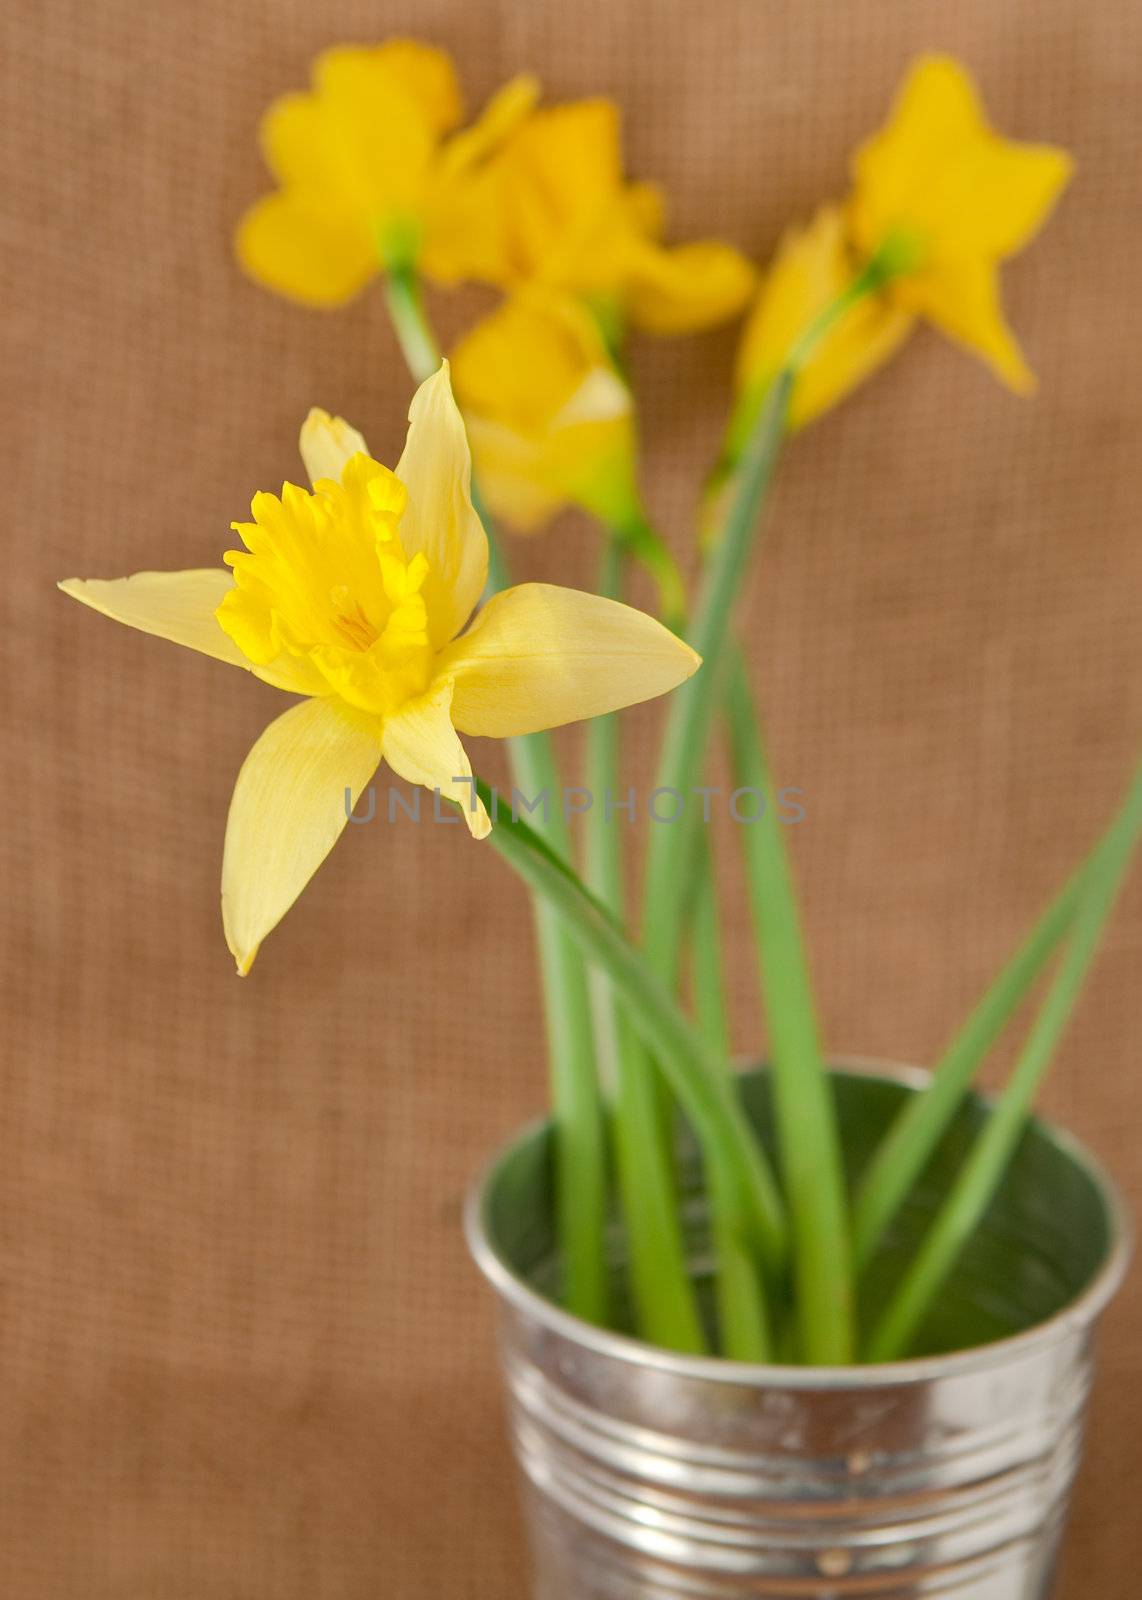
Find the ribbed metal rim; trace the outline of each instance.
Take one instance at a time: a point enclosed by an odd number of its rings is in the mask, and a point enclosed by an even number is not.
[[[1133,1248],[1133,1229],[1121,1193],[1099,1160],[1073,1135],[1042,1119],[1036,1119],[1040,1129],[1067,1157],[1090,1176],[1103,1198],[1114,1240],[1101,1268],[1081,1295],[1050,1318],[1021,1333],[985,1345],[940,1355],[885,1363],[843,1367],[742,1363],[719,1357],[693,1356],[665,1350],[620,1333],[599,1329],[548,1301],[515,1273],[499,1253],[486,1227],[486,1201],[496,1171],[514,1148],[546,1125],[546,1119],[536,1119],[498,1151],[468,1192],[463,1216],[468,1247],[478,1267],[499,1294],[549,1329],[594,1352],[635,1365],[694,1379],[775,1388],[856,1390],[914,1383],[1003,1365],[1032,1348],[1049,1345],[1096,1321],[1122,1284]],[[931,1078],[924,1069],[866,1058],[836,1058],[829,1065],[835,1070],[879,1077],[919,1089]]]

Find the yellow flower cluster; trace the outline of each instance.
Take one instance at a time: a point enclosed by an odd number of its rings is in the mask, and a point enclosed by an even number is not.
[[[738,250],[713,240],[666,246],[660,190],[625,178],[617,109],[601,98],[541,108],[537,83],[524,75],[507,84],[467,128],[453,64],[441,49],[399,39],[374,47],[337,47],[316,60],[311,89],[277,100],[262,121],[263,151],[278,186],[243,217],[235,241],[240,262],[256,281],[315,308],[341,305],[380,275],[416,293],[417,276],[494,285],[505,297],[454,349],[455,401],[447,362],[415,394],[406,448],[394,473],[379,463],[347,422],[313,411],[300,440],[311,485],[254,496],[250,521],[232,525],[243,545],[215,569],[64,583],[65,592],[120,621],[228,662],[304,699],[267,728],[240,773],[228,822],[222,900],[228,940],[242,972],[345,827],[344,792],[355,798],[382,759],[407,779],[461,802],[473,835],[489,829],[458,734],[512,736],[599,714],[667,691],[694,671],[698,657],[655,620],[615,602],[549,585],[521,585],[482,602],[489,546],[470,494],[470,448],[490,507],[526,531],[573,502],[615,530],[651,539],[638,494],[634,408],[621,363],[627,328],[669,335],[708,327],[742,312],[757,289],[737,361],[738,400],[722,470],[729,473],[774,379],[825,316],[828,325],[796,367],[789,426],[808,423],[886,361],[923,317],[975,352],[1014,390],[1028,391],[1033,379],[999,305],[998,264],[1032,238],[1067,181],[1071,159],[1053,147],[1009,142],[992,131],[967,72],[949,58],[922,58],[909,73],[887,125],[855,153],[852,195],[785,235],[762,282]]]
[[[443,285],[475,280],[503,290],[508,299],[454,351],[454,378],[490,510],[524,531],[537,527],[564,503],[576,503],[609,521],[637,513],[636,444],[631,398],[617,361],[626,327],[676,334],[711,326],[743,311],[757,283],[752,265],[731,246],[709,240],[670,247],[663,244],[664,202],[658,187],[624,180],[618,109],[602,98],[536,109],[538,87],[529,76],[509,82],[470,129],[457,133],[463,109],[454,68],[444,51],[397,39],[373,48],[337,48],[316,60],[310,92],[285,96],[269,108],[261,127],[265,156],[280,188],[254,205],[237,229],[238,259],[257,282],[309,305],[341,305],[382,272],[420,272]]]
[[[380,272],[418,271],[443,284],[475,280],[503,289],[509,299],[454,350],[455,380],[489,507],[526,532],[570,501],[611,522],[637,513],[636,429],[619,355],[628,326],[664,335],[703,329],[740,313],[755,290],[756,274],[738,250],[714,241],[663,246],[663,195],[657,186],[624,179],[618,109],[603,98],[541,108],[535,79],[523,75],[502,88],[472,127],[458,133],[463,107],[453,65],[444,51],[398,39],[373,48],[337,47],[316,60],[311,91],[277,100],[263,119],[263,149],[280,188],[253,206],[238,229],[238,257],[257,281],[312,305],[340,305]],[[886,362],[922,317],[979,355],[1013,389],[1027,393],[1034,380],[1000,308],[998,264],[1028,242],[1048,214],[1071,173],[1071,159],[1058,148],[1006,140],[992,130],[968,72],[950,57],[929,56],[910,69],[887,125],[855,152],[851,195],[783,236],[747,319],[736,368],[738,403],[726,448],[731,465],[796,338],[892,240],[896,263],[877,293],[861,297],[829,331],[797,377],[788,417],[794,430],[820,415]]]

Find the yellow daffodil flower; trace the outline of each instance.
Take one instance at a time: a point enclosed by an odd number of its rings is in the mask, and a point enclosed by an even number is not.
[[[842,293],[858,271],[845,235],[843,214],[838,206],[823,206],[805,229],[790,229],[781,240],[744,330],[737,358],[736,385],[740,396],[743,434],[747,434],[766,391],[784,363],[799,334]],[[836,403],[889,359],[909,334],[915,320],[912,314],[878,295],[858,299],[826,333],[796,377],[789,403],[788,424],[791,431],[801,428]]]
[[[466,132],[454,133],[462,118],[462,102],[453,65],[445,52],[417,41],[396,39],[374,47],[341,46],[327,50],[314,62],[311,92],[288,94],[272,104],[262,120],[261,135],[266,161],[280,188],[251,207],[237,229],[236,248],[241,265],[256,282],[308,305],[330,307],[346,303],[380,272],[410,270],[422,255],[449,271],[450,218],[468,183],[536,98],[539,88],[529,76],[514,79],[491,101],[480,120]]]
[[[227,825],[222,878],[223,921],[240,973],[248,972],[260,943],[295,901],[347,824],[346,792],[354,804],[383,758],[400,777],[459,802],[473,836],[484,837],[492,824],[477,796],[459,733],[506,738],[605,713],[664,693],[690,676],[700,662],[694,652],[648,615],[597,596],[547,584],[523,584],[490,597],[477,611],[487,574],[489,547],[470,498],[470,456],[445,363],[413,399],[407,442],[395,474],[368,455],[362,436],[340,419],[312,411],[301,432],[301,452],[314,486],[255,495],[249,523],[234,523],[245,549],[226,554],[224,568],[63,583],[64,592],[112,618],[251,671],[275,687],[307,697],[274,720],[254,745],[238,776]]]
[[[452,351],[452,367],[457,398],[463,411],[481,490],[491,510],[523,532],[535,531],[566,503],[578,504],[612,527],[622,526],[640,514],[635,477],[635,435],[631,394],[614,367],[593,316],[573,297],[524,289],[476,325]]]
[[[617,338],[628,322],[654,333],[680,333],[713,325],[738,313],[748,301],[755,277],[748,261],[728,245],[707,240],[669,248],[662,246],[663,206],[661,192],[652,185],[624,183],[618,110],[612,102],[596,98],[537,111],[523,120],[465,191],[462,209],[452,213],[456,231],[443,262],[424,257],[440,276],[471,277],[509,289],[531,282],[572,293],[591,304],[603,327]]]
[[[956,60],[930,55],[917,61],[908,73],[886,126],[857,150],[853,162],[854,190],[848,208],[848,230],[861,257],[871,260],[888,245],[897,266],[882,292],[901,310],[920,315],[980,356],[1005,383],[1020,393],[1032,390],[1035,381],[1001,310],[998,263],[1026,246],[1050,213],[1073,170],[1071,156],[1056,147],[1006,140],[992,130],[971,77]]]

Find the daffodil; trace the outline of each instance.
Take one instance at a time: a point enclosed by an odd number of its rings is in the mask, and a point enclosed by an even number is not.
[[[452,215],[468,184],[500,142],[534,102],[539,89],[530,77],[517,77],[494,97],[477,123],[461,134],[462,102],[452,62],[444,51],[412,40],[395,39],[373,47],[340,46],[325,51],[313,64],[311,91],[286,95],[273,103],[262,120],[261,135],[266,162],[280,187],[248,210],[237,229],[236,248],[241,265],[259,283],[306,304],[327,307],[346,303],[381,271],[410,271],[422,258],[452,275],[447,240],[453,233]]]
[[[631,394],[613,364],[594,318],[574,297],[531,289],[519,292],[471,329],[451,353],[456,396],[464,414],[480,487],[491,510],[524,532],[534,531],[566,503],[578,504],[611,526],[622,526],[640,514],[635,477],[635,434]]]
[[[433,263],[438,276],[469,276],[509,289],[531,282],[573,293],[590,304],[604,327],[616,338],[628,322],[655,333],[681,333],[715,324],[738,313],[748,301],[755,279],[751,266],[739,252],[720,242],[701,241],[668,248],[662,244],[663,198],[656,186],[624,182],[618,110],[609,100],[592,99],[539,110],[522,120],[463,194],[463,209],[452,213],[458,229],[444,260]]]
[[[788,357],[799,335],[844,292],[857,270],[839,206],[823,206],[807,227],[790,229],[781,240],[744,330],[737,358],[736,385],[741,400],[736,419],[743,444],[766,391]],[[788,426],[792,431],[801,428],[837,402],[888,360],[910,333],[915,318],[882,295],[868,295],[854,302],[824,335],[797,374],[789,401]]]
[[[245,548],[226,554],[224,568],[63,583],[64,591],[114,619],[250,671],[277,688],[306,697],[279,716],[256,741],[238,776],[227,823],[221,900],[227,941],[242,973],[248,972],[260,943],[291,906],[347,825],[347,799],[355,804],[382,759],[400,776],[459,803],[475,838],[490,829],[459,734],[511,737],[608,712],[666,692],[693,673],[700,658],[654,619],[615,601],[547,584],[522,584],[480,602],[489,564],[486,536],[471,503],[469,449],[444,364],[413,398],[407,442],[395,473],[371,458],[357,430],[321,411],[311,412],[301,432],[301,452],[314,485],[255,495],[249,522],[233,524]]]
[[[940,55],[918,59],[906,76],[887,125],[857,150],[853,162],[854,189],[848,208],[848,229],[854,245],[865,261],[889,251],[894,268],[882,291],[897,308],[923,317],[980,356],[1003,381],[1020,393],[1032,389],[1035,382],[1001,308],[998,264],[1025,246],[1048,217],[1071,174],[1073,163],[1067,152],[1051,146],[1007,140],[992,130],[971,77],[959,62]]]

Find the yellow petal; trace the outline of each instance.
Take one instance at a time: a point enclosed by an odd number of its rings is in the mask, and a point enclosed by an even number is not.
[[[973,247],[993,257],[1004,258],[1024,249],[1046,222],[1074,171],[1074,160],[1066,151],[1049,145],[1014,142],[990,135],[972,151],[959,178],[963,200],[955,199],[963,224],[961,248]]]
[[[904,81],[887,124],[855,152],[853,163],[855,187],[850,220],[861,250],[871,254],[893,228],[915,235],[927,265],[975,253],[994,258],[1010,255],[1028,242],[1048,216],[1072,171],[1071,157],[1054,147],[1008,140],[992,131],[973,79],[959,62],[947,56],[925,56],[914,64]]]
[[[291,191],[270,195],[257,202],[244,216],[237,230],[235,246],[239,262],[248,275],[262,285],[306,305],[323,308],[341,306],[350,300],[380,271],[377,250],[363,219],[335,206],[320,195]]]
[[[314,66],[312,92],[284,96],[272,104],[261,123],[264,154],[283,191],[276,208],[256,209],[238,235],[239,254],[248,271],[267,286],[310,304],[341,304],[366,280],[380,255],[405,263],[415,255],[428,196],[430,172],[443,135],[460,120],[461,106],[454,70],[444,52],[410,41],[396,40],[378,47],[336,47],[320,56]]]
[[[484,502],[492,516],[510,524],[516,533],[535,533],[567,503],[567,495],[545,470],[542,452],[533,439],[469,412],[467,427]]]
[[[502,170],[493,157],[530,113],[541,91],[538,81],[529,75],[521,75],[509,81],[493,96],[474,125],[453,136],[440,151],[426,203],[418,266],[426,275],[447,285],[466,280],[506,282],[506,220],[503,204]]]
[[[651,333],[662,334],[683,333],[709,327],[733,317],[744,308],[753,292],[756,276],[751,264],[734,248],[711,240],[686,244],[667,249],[648,243],[639,246],[633,255],[629,277],[628,311],[632,321]]]
[[[623,206],[627,216],[637,232],[655,243],[661,238],[665,228],[666,206],[665,194],[661,186],[652,182],[641,181],[629,183],[626,187],[623,196]]]
[[[451,720],[452,683],[448,678],[440,678],[423,696],[407,701],[399,711],[385,721],[383,733],[383,756],[395,772],[409,782],[438,790],[443,798],[458,801],[473,838],[484,838],[490,830],[491,824],[484,807],[475,792],[470,762]]]
[[[495,737],[515,736],[606,713],[663,694],[691,676],[701,662],[694,651],[653,618],[619,602],[562,587],[535,583],[521,585],[494,595],[479,612],[470,629],[441,656],[438,670],[453,677],[452,721],[462,732]]]
[[[990,128],[980,94],[969,72],[955,57],[928,53],[917,58],[910,66],[896,96],[886,126],[855,153],[855,164],[867,159],[878,142],[894,141],[902,148],[911,147],[915,155],[927,164],[952,158],[965,142]]]
[[[451,138],[441,153],[442,174],[451,180],[462,176],[489,157],[521,123],[537,102],[541,92],[540,84],[532,74],[521,74],[512,79],[493,95],[476,121],[469,127]]]
[[[563,506],[575,503],[612,526],[622,526],[640,510],[635,472],[633,431],[629,412],[617,412],[610,417],[555,426],[542,435],[524,434],[470,413],[467,426],[484,501],[492,513],[510,523],[517,533],[534,533]]]
[[[588,229],[619,194],[622,176],[620,112],[614,102],[600,97],[550,107],[533,115],[519,130],[507,153],[518,198],[527,199],[534,246],[541,254],[564,238]]]
[[[126,578],[106,580],[68,579],[57,585],[63,592],[107,616],[126,625],[249,670],[252,665],[218,623],[215,613],[225,595],[233,588],[233,579],[228,570],[211,568],[168,572],[142,572]]]
[[[291,708],[269,725],[252,748],[239,773],[229,811],[222,868],[222,910],[227,943],[243,976],[249,971],[260,944],[290,908],[336,842],[347,822],[346,789],[353,805],[375,771],[380,758],[380,724],[332,700],[308,700]]]
[[[215,613],[235,588],[232,574],[225,569],[196,569],[171,572],[143,572],[123,579],[101,580],[68,579],[58,585],[63,592],[118,622],[245,669],[272,686],[296,694],[326,693],[327,685],[308,663],[284,653],[265,663],[253,663],[222,628]]]
[[[322,127],[324,180],[314,192],[336,198],[362,219],[372,241],[395,251],[413,252],[431,166],[443,135],[460,119],[461,104],[453,66],[444,51],[398,39],[378,47],[337,46],[323,53],[315,64],[313,78]]]
[[[981,357],[1002,381],[1018,394],[1033,393],[1037,383],[1003,314],[1000,297],[998,268],[987,260],[967,258],[961,261],[942,264],[938,270],[903,281],[893,290],[899,301],[925,316],[950,337]]]
[[[450,282],[463,275],[505,286],[536,280],[581,291],[602,289],[614,272],[613,251],[605,235],[608,220],[621,221],[621,153],[618,110],[611,101],[592,99],[543,109],[525,118],[501,149],[457,196],[462,201],[450,217],[447,239],[440,239],[427,258],[432,272]]]
[[[337,181],[335,153],[330,147],[330,128],[319,99],[314,94],[297,92],[280,96],[269,105],[260,122],[259,133],[263,156],[270,171],[281,186],[318,192],[334,187],[338,189],[345,187]]]
[[[322,53],[314,63],[314,84],[321,96],[358,109],[370,128],[384,131],[391,120],[390,107],[384,101],[397,88],[412,101],[425,124],[438,136],[458,125],[464,110],[454,65],[446,51],[413,39],[393,38],[377,46],[333,46]]]
[[[573,297],[530,287],[509,298],[470,328],[451,353],[451,372],[456,398],[466,414],[476,413],[522,431],[538,432],[550,425],[576,393],[588,375],[597,368],[610,370],[610,363],[597,324],[589,312]]]
[[[488,558],[487,536],[470,500],[471,460],[464,425],[452,394],[448,364],[445,360],[436,374],[421,384],[412,401],[407,441],[395,474],[408,492],[408,501],[400,526],[401,541],[409,558],[423,551],[430,569],[422,590],[427,608],[431,643],[438,649],[451,640],[469,618],[482,593],[487,578]]]
[[[466,334],[453,353],[452,371],[484,497],[489,507],[523,532],[535,529],[563,504],[573,501],[609,521],[620,523],[637,511],[634,428],[630,393],[613,366],[594,317],[573,297],[530,287],[505,302]]]
[[[369,455],[368,448],[362,434],[343,419],[314,406],[309,412],[301,429],[299,441],[300,453],[311,483],[315,485],[321,478],[340,482],[343,468],[355,454]]]

